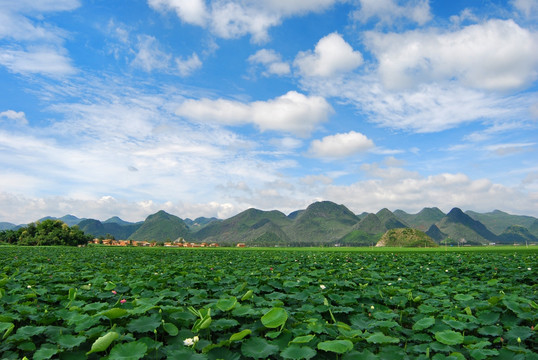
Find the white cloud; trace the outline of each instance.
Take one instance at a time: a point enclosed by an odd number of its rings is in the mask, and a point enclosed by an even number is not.
[[[257,126],[261,131],[272,130],[292,133],[301,136],[306,136],[312,132],[317,125],[327,120],[333,110],[329,103],[323,98],[319,96],[306,96],[295,91],[291,91],[281,96],[267,101],[257,101],[249,103],[221,99],[215,100],[206,99],[196,100],[187,100],[178,107],[175,114],[198,121],[221,123],[227,125],[238,125],[251,123]]]
[[[28,121],[24,112],[17,112],[13,110],[8,110],[6,111],[0,112],[0,121],[3,118],[10,120],[20,125],[27,125]]]
[[[374,147],[373,141],[362,134],[354,131],[351,131],[347,133],[343,133],[327,136],[320,140],[313,140],[310,145],[309,154],[315,157],[326,158],[341,158],[350,156],[360,152],[363,152]]]
[[[260,64],[264,66],[266,70],[263,73],[264,76],[275,75],[281,76],[291,73],[290,66],[287,62],[282,61],[281,55],[273,50],[269,49],[261,49],[247,59],[249,63],[256,64]]]
[[[137,53],[132,63],[133,66],[141,68],[149,72],[155,69],[160,70],[164,70],[168,68],[171,59],[170,55],[162,51],[156,38],[148,35],[138,35]]]
[[[416,86],[421,83],[455,80],[462,84],[473,88],[497,91],[514,90],[524,88],[538,78],[538,33],[522,28],[512,20],[498,20],[494,19],[481,24],[471,25],[456,31],[424,30],[411,31],[399,34],[395,33],[368,32],[366,36],[366,43],[377,58],[379,63],[378,71],[384,85],[390,89],[400,90]]]
[[[531,121],[529,110],[535,101],[535,94],[527,92],[509,96],[504,93],[491,92],[465,87],[455,82],[444,82],[419,84],[413,88],[396,91],[386,89],[374,75],[356,75],[343,78],[330,78],[326,79],[304,78],[301,81],[303,88],[325,97],[336,97],[354,104],[360,112],[366,116],[369,121],[384,127],[420,133],[437,132],[457,127],[465,123],[481,121],[488,126],[493,126],[500,129],[506,124],[513,126],[520,126]]]
[[[204,0],[148,0],[149,6],[158,11],[174,11],[183,22],[208,28],[216,35],[223,38],[236,38],[250,34],[254,42],[264,42],[268,40],[268,29],[280,24],[284,18],[296,15],[301,15],[311,12],[318,12],[331,6],[338,0],[292,1],[273,0],[255,1],[243,1],[237,2],[226,0],[220,0],[210,1],[207,6]]]
[[[55,77],[75,74],[76,71],[67,55],[67,50],[62,46],[67,33],[61,29],[47,23],[44,19],[45,13],[74,10],[80,6],[80,2],[73,0],[61,0],[57,1],[43,0],[32,1],[28,0],[20,1],[3,1],[0,5],[0,39],[6,38],[12,40],[11,45],[0,47],[0,64],[6,67],[13,72],[23,74],[32,74],[36,73]],[[30,17],[38,14],[39,23]]]
[[[405,5],[399,5],[399,0],[359,0],[361,8],[353,13],[354,18],[364,23],[368,21],[372,18],[377,18],[381,25],[393,25],[397,20],[406,19],[416,23],[422,25],[429,21],[432,17],[429,5],[429,0],[415,0],[407,1]]]
[[[183,21],[190,24],[202,26],[205,26],[208,21],[209,15],[204,0],[148,0],[148,5],[154,9],[163,12],[171,10],[176,12],[177,16]]]
[[[368,211],[375,212],[384,207],[394,210],[399,209],[415,213],[426,207],[437,206],[446,212],[455,207],[478,211],[491,211],[495,209],[501,209],[510,213],[537,215],[535,204],[538,199],[538,194],[494,183],[486,179],[478,179],[474,180],[461,173],[443,173],[426,177],[411,173],[411,176],[406,175],[405,171],[399,173],[396,169],[386,169],[379,179],[362,180],[348,186],[331,185],[327,187],[324,198],[344,204],[356,212]]]
[[[196,53],[193,53],[191,56],[184,60],[181,58],[176,58],[176,65],[178,69],[181,76],[187,76],[189,75],[196,70],[202,67],[202,63]]]
[[[25,74],[30,73],[38,73],[50,76],[56,76],[73,75],[77,70],[71,64],[70,58],[63,54],[63,51],[52,48],[42,47],[33,47],[26,50],[16,49],[5,47],[0,47],[0,64],[6,67],[11,71],[15,73]]]
[[[497,144],[484,147],[488,151],[493,153],[498,156],[505,156],[514,154],[522,152],[531,151],[536,144],[537,143],[507,143],[503,144]]]
[[[513,0],[511,1],[514,7],[526,17],[529,18],[534,18],[538,17],[538,0]]]
[[[294,61],[294,65],[298,67],[301,74],[305,76],[315,76],[328,77],[336,74],[350,71],[361,65],[363,60],[360,52],[355,50],[344,40],[340,34],[336,33],[332,33],[319,40],[313,52],[309,51],[299,53]]]

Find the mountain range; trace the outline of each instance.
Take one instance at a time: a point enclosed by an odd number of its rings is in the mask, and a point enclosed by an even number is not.
[[[465,245],[529,243],[538,243],[538,219],[531,216],[512,215],[498,210],[489,213],[465,212],[458,208],[454,208],[446,214],[437,208],[425,208],[413,215],[402,210],[391,211],[385,208],[375,213],[355,214],[346,207],[329,201],[314,202],[305,209],[298,210],[287,215],[277,210],[267,211],[251,208],[225,220],[201,217],[194,220],[185,219],[160,211],[147,217],[144,221],[133,223],[114,217],[103,222],[93,219],[80,219],[70,214],[58,219],[71,226],[77,225],[86,233],[96,237],[112,237],[119,239],[141,240],[162,242],[175,240],[179,238],[194,242],[218,243],[224,245],[243,243],[254,246],[318,246],[323,245],[368,246],[375,245],[388,230],[409,228],[419,230],[425,233],[438,244]],[[0,222],[0,230],[18,228],[13,224]],[[57,218],[47,217],[40,220]]]

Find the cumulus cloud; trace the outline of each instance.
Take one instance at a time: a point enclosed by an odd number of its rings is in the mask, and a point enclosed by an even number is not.
[[[295,59],[294,64],[303,76],[313,76],[328,77],[336,74],[350,71],[362,64],[363,59],[360,51],[354,51],[352,47],[344,40],[340,34],[336,33],[332,33],[319,40],[313,52],[311,51],[300,52]]]
[[[514,0],[512,1],[511,1],[514,7],[526,17],[529,18],[534,18],[538,17],[538,1],[536,0]]]
[[[192,55],[186,59],[180,58],[176,58],[176,64],[178,69],[181,76],[187,76],[189,75],[196,70],[202,67],[202,63],[197,54],[196,53],[192,53]]]
[[[321,11],[333,5],[337,0],[293,1],[273,0],[236,2],[227,0],[210,1],[206,6],[205,0],[148,0],[148,5],[154,9],[161,12],[174,11],[183,22],[207,28],[214,34],[223,38],[237,38],[249,34],[254,42],[263,42],[268,40],[268,30],[272,27],[280,24],[285,17]]]
[[[375,17],[381,25],[392,25],[398,20],[405,19],[416,23],[422,25],[429,21],[432,17],[429,5],[429,0],[415,0],[409,1],[403,5],[400,5],[398,0],[359,0],[360,5],[360,9],[353,13],[354,18],[364,23]]]
[[[384,85],[390,89],[400,90],[416,86],[421,83],[455,80],[463,85],[478,89],[499,91],[523,89],[538,78],[538,33],[521,27],[512,20],[501,20],[493,19],[484,23],[471,25],[455,31],[427,30],[420,30],[401,33],[391,33],[369,32],[366,36],[366,43],[377,58],[379,63],[378,71]]]
[[[175,11],[179,18],[186,23],[201,26],[205,26],[208,20],[208,12],[204,0],[148,0],[148,5],[154,9],[162,12],[169,11]]]
[[[24,112],[17,112],[13,110],[9,110],[1,112],[0,113],[0,120],[5,119],[15,122],[16,124],[23,125],[27,125],[28,121]]]
[[[528,111],[535,102],[535,95],[531,92],[518,93],[514,95],[508,95],[502,92],[493,92],[465,87],[455,81],[419,84],[414,87],[397,91],[387,89],[374,74],[366,75],[359,74],[342,78],[337,78],[320,79],[311,77],[300,79],[303,88],[325,97],[336,97],[344,100],[354,105],[371,122],[388,128],[421,133],[437,132],[457,127],[462,124],[479,121],[498,129],[505,128],[507,123],[513,126],[520,126],[531,121],[532,111]]]
[[[406,176],[404,172],[395,169],[386,169],[380,178],[359,181],[347,186],[332,185],[327,187],[324,197],[343,204],[356,212],[368,211],[375,212],[384,207],[391,209],[402,209],[409,212],[417,212],[426,207],[437,206],[446,212],[455,207],[478,211],[489,211],[497,209],[520,214],[536,214],[535,203],[538,198],[538,193],[529,193],[520,189],[497,184],[485,179],[472,179],[461,173],[444,173],[427,176],[416,175]]]
[[[324,137],[320,140],[313,140],[310,146],[309,153],[312,156],[322,158],[341,158],[350,156],[365,151],[374,147],[373,141],[362,134],[354,131],[351,131],[347,133],[341,133]]]
[[[263,73],[264,76],[275,75],[280,76],[289,74],[291,72],[290,65],[286,62],[282,61],[281,55],[273,50],[269,49],[261,49],[252,55],[248,57],[248,62],[255,65],[258,64],[265,66],[265,70]]]
[[[220,123],[227,125],[238,125],[251,123],[257,126],[261,131],[272,130],[291,133],[301,136],[307,136],[321,123],[327,120],[333,110],[329,103],[321,96],[309,96],[293,91],[291,91],[281,96],[267,101],[257,101],[249,103],[223,99],[211,100],[206,98],[198,100],[187,100],[178,107],[175,114],[198,121],[204,121]]]

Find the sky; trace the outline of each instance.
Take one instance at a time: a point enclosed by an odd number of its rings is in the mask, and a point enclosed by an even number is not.
[[[116,215],[127,221],[139,221],[161,209],[182,218],[211,217],[227,218],[251,207],[288,213],[324,199],[344,205],[356,213],[401,209],[412,214],[434,205],[447,213],[452,207],[482,212],[497,210],[538,217],[538,0],[485,1],[383,0],[0,0],[0,220],[17,224],[28,223],[45,216],[72,215],[103,220]]]

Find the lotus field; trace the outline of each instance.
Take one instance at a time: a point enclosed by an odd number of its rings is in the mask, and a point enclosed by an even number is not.
[[[481,251],[361,251],[213,249],[188,249],[9,247],[0,247],[0,358],[5,359],[231,359],[538,359],[538,272],[538,250]]]

